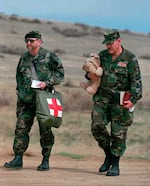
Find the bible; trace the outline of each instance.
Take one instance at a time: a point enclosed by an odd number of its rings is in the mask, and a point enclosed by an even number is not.
[[[130,98],[131,97],[131,93],[127,91],[120,91],[120,105],[124,105],[124,101],[128,101]],[[129,112],[133,112],[134,111],[134,107],[133,105],[130,109],[129,107]]]
[[[131,95],[131,93],[129,92],[124,91],[120,91],[120,105],[123,105],[124,103],[124,101],[128,101],[130,99]]]

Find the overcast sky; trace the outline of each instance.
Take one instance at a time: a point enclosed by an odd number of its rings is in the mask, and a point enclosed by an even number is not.
[[[141,32],[150,33],[150,13],[149,9],[150,5],[150,0],[0,0],[0,12],[6,14],[13,15],[11,14],[16,14],[19,16],[34,18],[45,19],[55,21],[59,21],[77,23],[82,23],[87,24],[93,26],[98,26],[106,28],[128,29],[128,30],[136,32]]]

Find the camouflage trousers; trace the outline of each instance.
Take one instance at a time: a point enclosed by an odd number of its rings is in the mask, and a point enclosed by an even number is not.
[[[19,99],[18,98],[17,105],[17,109],[16,113],[17,115],[17,119],[15,131],[15,136],[13,145],[13,149],[15,154],[23,154],[27,149],[29,144],[30,138],[29,134],[33,124],[36,112],[36,109],[35,102],[30,104],[24,102]],[[46,126],[38,122],[39,124],[40,142],[40,144],[42,148],[42,154],[46,159],[46,157],[49,158],[53,144],[54,144],[54,136],[51,129],[50,125]]]
[[[125,151],[126,147],[126,139],[128,127],[132,124],[133,118],[133,113],[129,112],[129,111],[118,104],[110,104],[103,102],[98,101],[100,102],[95,103],[92,110],[91,117],[92,120],[91,129],[92,134],[100,147],[104,150],[109,148],[111,149],[111,153],[117,156],[122,156]],[[107,125],[109,122],[110,124],[110,131]]]

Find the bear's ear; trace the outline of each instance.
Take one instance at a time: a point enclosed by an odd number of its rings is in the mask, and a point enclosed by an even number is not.
[[[93,53],[89,55],[91,56],[89,57],[94,57],[98,55],[94,53]]]
[[[94,57],[94,56],[93,52],[91,55],[90,53],[90,57]]]

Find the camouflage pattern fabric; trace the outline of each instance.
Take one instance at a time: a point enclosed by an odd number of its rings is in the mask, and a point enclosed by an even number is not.
[[[119,105],[119,100],[120,96],[119,91],[130,91],[132,96],[131,95],[131,100],[134,105],[142,96],[142,87],[141,76],[139,67],[138,62],[134,54],[127,50],[123,48],[123,51],[119,57],[114,61],[112,61],[112,57],[106,49],[99,54],[100,58],[102,67],[104,71],[102,77],[101,84],[97,92],[93,97],[94,105],[92,111],[91,117],[92,121],[91,127],[91,131],[95,139],[98,143],[101,148],[106,149],[111,146],[111,151],[113,155],[119,156],[123,155],[126,148],[126,138],[128,127],[132,124],[133,118],[133,114],[126,109]],[[108,132],[106,127],[108,123],[111,123],[111,132]]]
[[[60,83],[64,78],[64,70],[61,61],[56,54],[49,51],[45,49],[41,48],[40,49],[39,54],[34,57],[28,52],[27,52],[20,57],[19,63],[17,67],[16,77],[17,83],[17,89],[18,97],[25,102],[31,103],[33,100],[35,96],[35,92],[34,89],[31,88],[32,78],[31,63],[34,63],[37,75],[39,80],[42,81],[46,82],[47,86],[47,87],[52,88],[52,86]]]
[[[64,70],[61,61],[56,54],[53,53],[45,49],[41,48],[37,56],[33,57],[34,56],[31,56],[29,52],[24,53],[21,57],[18,64],[17,69],[16,75],[17,87],[17,96],[18,94],[17,109],[16,113],[17,115],[17,120],[16,125],[14,142],[13,147],[15,154],[23,154],[26,150],[28,147],[30,136],[29,138],[29,133],[33,124],[34,119],[36,111],[36,106],[35,93],[34,89],[31,88],[32,76],[31,67],[30,63],[34,61],[35,63],[35,67],[39,80],[42,81],[46,82],[48,88],[51,89],[53,85],[59,84],[64,78]],[[44,126],[39,122],[40,142],[42,149],[42,155],[45,157],[49,158],[50,153],[52,147],[54,143],[54,136],[53,134],[50,126]]]

